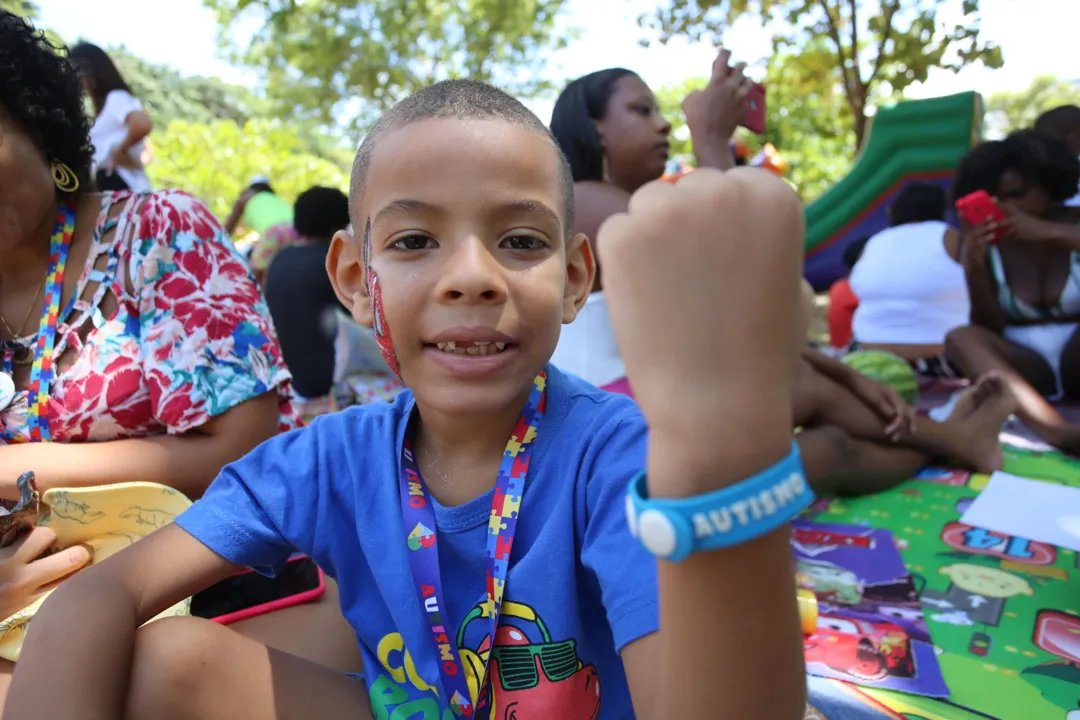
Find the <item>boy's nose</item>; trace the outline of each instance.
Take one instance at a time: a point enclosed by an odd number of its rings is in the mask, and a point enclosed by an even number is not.
[[[438,297],[445,302],[486,303],[498,303],[504,301],[507,293],[501,265],[496,258],[479,238],[470,238],[468,241],[461,243],[451,255],[438,286]]]

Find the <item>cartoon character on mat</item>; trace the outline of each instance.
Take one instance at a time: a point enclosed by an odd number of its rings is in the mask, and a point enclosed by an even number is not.
[[[845,673],[861,680],[880,680],[889,676],[914,677],[915,669],[910,638],[903,628],[891,623],[880,622],[872,623],[857,619],[823,613],[819,615],[815,632],[804,639],[805,658],[808,663],[819,662],[838,672]]]
[[[931,589],[923,590],[922,602],[942,611],[963,611],[973,622],[993,626],[998,626],[1007,599],[1020,595],[1033,596],[1034,591],[1026,579],[1000,569],[971,563],[955,563],[940,568],[939,572],[952,580],[947,591],[943,593]]]
[[[1038,690],[1047,700],[1061,707],[1078,709],[1068,711],[1065,720],[1080,720],[1080,617],[1056,610],[1044,609],[1037,614],[1033,631],[1032,641],[1035,646],[1044,651],[1057,656],[1062,659],[1024,669],[1020,675]]]
[[[800,558],[796,561],[796,578],[798,586],[812,591],[822,600],[848,605],[857,605],[863,598],[864,588],[859,578],[854,572],[838,566],[830,562]]]
[[[494,720],[545,720],[550,717],[571,720],[595,720],[599,715],[601,688],[598,673],[594,666],[584,664],[577,654],[575,640],[553,641],[544,622],[530,606],[505,600],[501,606],[500,621],[492,647],[491,638],[486,635],[476,651],[469,650],[465,644],[466,631],[472,622],[488,623],[483,602],[470,611],[462,622],[458,632],[457,640],[469,677],[470,689],[474,690],[485,659],[490,657],[488,671],[489,686],[483,692],[495,691],[490,718]]]

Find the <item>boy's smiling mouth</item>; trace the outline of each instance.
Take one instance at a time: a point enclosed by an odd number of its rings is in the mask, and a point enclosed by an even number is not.
[[[485,374],[502,369],[518,349],[518,343],[511,337],[492,328],[482,327],[455,327],[440,333],[423,343],[424,351],[454,374]]]

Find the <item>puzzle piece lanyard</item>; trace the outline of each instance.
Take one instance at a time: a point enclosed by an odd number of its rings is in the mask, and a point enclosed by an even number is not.
[[[75,223],[75,210],[73,204],[64,204],[59,208],[58,215],[50,240],[49,260],[44,291],[45,302],[34,347],[34,354],[28,390],[30,442],[47,442],[51,440],[48,417],[49,390],[55,371],[52,358],[59,316],[64,274]],[[13,372],[13,352],[4,352],[2,371],[10,376]],[[13,442],[19,439],[15,436],[6,439]]]
[[[482,717],[469,709],[472,703],[453,628],[447,627],[446,606],[440,579],[436,526],[431,497],[414,459],[411,443],[413,426],[411,420],[403,444],[400,471],[400,493],[409,560],[421,607],[425,610],[435,648],[444,699],[457,716]],[[489,644],[494,647],[497,626],[506,583],[510,554],[533,444],[545,409],[546,374],[542,371],[536,378],[525,407],[509,439],[500,464],[490,515],[487,539],[486,592],[489,626]],[[485,687],[488,664],[485,660],[478,686],[478,705]]]

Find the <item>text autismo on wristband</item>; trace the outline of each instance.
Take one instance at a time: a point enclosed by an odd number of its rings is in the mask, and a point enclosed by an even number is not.
[[[674,499],[650,498],[645,473],[641,473],[630,482],[627,494],[627,518],[631,533],[653,554],[669,560],[681,560],[695,551],[717,549],[742,543],[766,534],[788,522],[814,501],[814,495],[805,477],[797,444],[792,442],[791,452],[784,459],[753,477],[733,485],[697,497]]]

